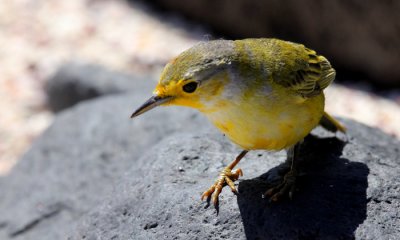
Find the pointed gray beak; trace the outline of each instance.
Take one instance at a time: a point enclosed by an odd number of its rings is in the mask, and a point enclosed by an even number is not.
[[[142,114],[162,104],[167,102],[173,98],[169,96],[163,97],[161,97],[156,95],[154,96],[153,96],[149,99],[141,106],[131,115],[131,118],[133,118]]]

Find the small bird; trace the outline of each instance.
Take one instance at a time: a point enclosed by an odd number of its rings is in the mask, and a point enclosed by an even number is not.
[[[287,160],[291,166],[285,174],[281,183],[269,189],[265,193],[272,201],[276,201],[288,194],[291,199],[293,193],[295,181],[298,174],[296,160],[299,154],[298,150],[305,136],[309,134],[315,127],[319,125],[332,132],[340,131],[345,133],[345,128],[336,120],[324,111],[325,100],[323,91],[334,79],[336,73],[327,59],[301,44],[276,39],[258,38],[259,39],[227,40],[215,40],[200,43],[183,52],[166,65],[151,98],[149,99],[132,114],[132,118],[150,110],[157,106],[176,105],[194,108],[202,113],[221,131],[234,143],[244,150],[237,156],[235,160],[222,170],[214,184],[202,194],[201,199],[208,198],[217,208],[219,195],[224,186],[228,185],[234,193],[237,193],[234,183],[243,174],[241,169],[233,170],[249,150],[287,150]]]

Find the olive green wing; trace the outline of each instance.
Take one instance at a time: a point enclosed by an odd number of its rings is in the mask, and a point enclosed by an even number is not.
[[[295,47],[291,53],[281,53],[285,56],[291,55],[291,59],[293,60],[284,64],[275,76],[273,76],[273,81],[283,86],[291,89],[302,96],[308,98],[320,94],[335,78],[336,73],[329,62],[325,57],[316,54],[316,52],[301,45]]]

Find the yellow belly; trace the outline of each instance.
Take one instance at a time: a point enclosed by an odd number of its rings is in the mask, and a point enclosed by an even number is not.
[[[203,112],[214,124],[218,128],[232,140],[236,144],[247,150],[263,149],[268,150],[280,150],[292,146],[301,140],[317,126],[324,112],[324,95],[323,94],[307,99],[303,99],[298,96],[291,95],[279,96],[279,98],[262,99],[262,96],[251,97],[247,99],[238,101],[234,103],[219,103],[221,107],[211,110]]]

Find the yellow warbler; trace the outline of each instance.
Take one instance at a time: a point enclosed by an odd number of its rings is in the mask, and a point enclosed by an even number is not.
[[[291,167],[285,175],[282,183],[266,191],[266,195],[275,201],[287,193],[291,196],[297,173],[295,161],[298,154],[297,150],[304,137],[319,124],[330,131],[345,131],[344,127],[324,111],[324,95],[323,90],[335,79],[335,71],[331,66],[327,59],[301,44],[275,39],[246,39],[237,41],[225,40],[217,40],[200,43],[182,53],[167,64],[153,93],[154,95],[133,113],[131,117],[135,117],[159,105],[178,105],[191,107],[196,109],[207,116],[210,121],[232,141],[243,149],[236,159],[221,172],[217,180],[208,190],[203,193],[202,198],[212,198],[213,204],[218,205],[218,197],[223,187],[227,185],[236,193],[234,183],[242,174],[242,169],[232,170],[248,151],[257,149],[274,150],[288,149],[287,160],[291,162]]]

